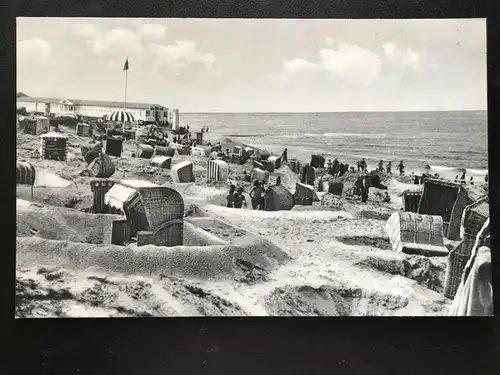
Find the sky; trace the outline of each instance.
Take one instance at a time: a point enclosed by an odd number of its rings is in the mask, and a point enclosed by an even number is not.
[[[185,112],[304,112],[385,111],[487,110],[486,47],[486,23],[485,19],[370,20],[160,19],[50,18],[17,18],[17,90],[31,96],[118,101],[124,101],[125,85],[124,61],[129,58],[127,101],[156,103]]]

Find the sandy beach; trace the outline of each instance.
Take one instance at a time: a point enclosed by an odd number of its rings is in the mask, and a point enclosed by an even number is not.
[[[372,187],[367,203],[348,197],[341,197],[343,209],[314,206],[296,206],[290,211],[267,212],[224,207],[228,185],[208,183],[206,177],[206,157],[174,155],[173,165],[185,159],[193,161],[196,183],[173,184],[169,170],[150,167],[149,160],[132,157],[136,142],[126,141],[121,158],[111,157],[117,171],[110,179],[140,179],[175,188],[185,201],[184,246],[171,248],[151,246],[114,246],[106,243],[112,221],[121,216],[89,213],[92,203],[91,178],[79,175],[87,167],[78,147],[90,139],[76,136],[73,129],[63,128],[71,145],[67,162],[42,160],[38,156],[39,137],[21,133],[17,137],[17,159],[32,162],[37,172],[33,199],[29,186],[17,185],[17,218],[16,317],[232,316],[237,315],[264,316],[427,316],[445,315],[451,302],[442,295],[447,258],[409,255],[393,251],[385,231],[386,220],[394,212],[402,208],[401,193],[408,189],[422,189],[421,185],[413,185],[411,176],[382,175],[382,183],[388,186],[391,202],[383,203]],[[293,190],[299,177],[284,165],[273,174],[281,177],[284,186]],[[251,165],[230,165],[230,180],[239,183],[244,170],[250,171]],[[200,228],[211,237],[204,246],[194,240]],[[342,176],[346,190],[353,186],[357,173]],[[483,185],[474,185],[472,195],[485,194]],[[220,139],[224,147],[232,146],[229,139]]]

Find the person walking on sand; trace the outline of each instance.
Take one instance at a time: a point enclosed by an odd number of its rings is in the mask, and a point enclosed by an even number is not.
[[[258,180],[254,180],[253,186],[249,194],[251,198],[252,209],[256,210],[261,209],[262,203],[263,188],[259,181]]]
[[[379,164],[378,162],[378,170],[380,173],[384,172],[383,164],[384,164],[383,160],[380,160]]]
[[[234,206],[234,195],[236,187],[236,186],[231,184],[229,189],[229,193],[227,196],[227,207],[233,208]]]
[[[464,184],[465,184],[466,176],[466,171],[464,170],[462,175],[460,179],[461,179],[461,183]]]
[[[357,161],[357,172],[360,172],[361,168],[361,164],[360,161]]]
[[[400,173],[400,175],[404,175],[405,171],[404,173],[404,167],[405,169],[403,162],[403,160],[401,160],[398,166],[398,169]]]
[[[392,174],[392,170],[391,172],[392,166],[391,162],[390,160],[386,166],[386,170],[387,174]]]
[[[470,179],[470,185],[474,185],[473,178],[473,176],[471,176]]]
[[[287,148],[285,148],[282,154],[282,161],[283,163],[287,163],[288,162],[287,153]]]

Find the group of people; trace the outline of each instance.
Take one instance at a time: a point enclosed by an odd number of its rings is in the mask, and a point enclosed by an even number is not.
[[[243,194],[244,190],[240,185],[237,189],[235,185],[231,184],[229,189],[229,193],[227,196],[227,207],[234,208],[241,208],[246,207],[246,200]]]
[[[251,199],[252,209],[257,210],[265,210],[266,206],[266,202],[267,190],[265,183],[262,181],[254,180],[250,192],[248,193]],[[236,208],[242,208],[247,206],[245,198],[243,194],[245,191],[240,185],[237,189],[235,185],[231,184],[229,188],[229,192],[227,196],[227,207]],[[244,176],[244,181],[248,182],[251,181],[247,173],[245,171]],[[277,176],[276,185],[281,185],[281,177]]]
[[[466,173],[464,170],[462,174],[460,178],[460,180],[458,175],[456,175],[454,182],[457,183],[466,184]],[[470,185],[474,185],[474,183],[473,176],[471,176],[469,180]],[[485,180],[486,184],[488,181],[488,175],[486,175],[484,180]]]
[[[368,199],[369,187],[373,185],[372,184],[371,178],[368,174],[363,176],[359,176],[356,181],[354,185],[354,190],[353,194],[359,196],[361,196],[361,202],[365,203]],[[389,203],[391,200],[389,193],[386,190],[385,195],[382,196],[384,202]]]
[[[205,133],[209,131],[209,127],[207,126],[203,126],[201,130],[201,133]]]

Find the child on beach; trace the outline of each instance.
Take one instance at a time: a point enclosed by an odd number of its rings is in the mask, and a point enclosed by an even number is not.
[[[234,185],[230,185],[229,193],[227,196],[227,207],[234,208],[235,196],[235,192],[236,186]]]
[[[392,166],[391,161],[389,161],[386,167],[387,174],[392,174],[392,170],[391,172]]]
[[[242,208],[244,205],[246,208],[246,201],[244,196],[243,195],[244,190],[240,185],[237,190],[235,194],[234,203],[234,208]]]

